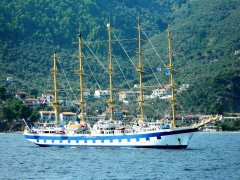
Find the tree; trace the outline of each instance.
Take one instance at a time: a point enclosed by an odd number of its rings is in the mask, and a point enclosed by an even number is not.
[[[35,97],[36,99],[39,92],[37,89],[31,89],[30,94],[31,95]]]
[[[6,100],[7,96],[7,93],[5,88],[4,87],[0,87],[0,99],[5,100]]]
[[[20,108],[23,103],[22,101],[18,100],[12,100],[14,101],[10,101],[9,104],[9,105],[16,117],[19,117],[19,112]]]
[[[19,113],[19,117],[22,118],[27,119],[31,116],[32,112],[32,109],[30,107],[23,104],[20,106]]]
[[[40,115],[37,111],[33,110],[31,116],[30,114],[29,122],[32,123],[37,121],[40,117]]]
[[[12,99],[12,95],[9,93],[5,87],[0,87],[0,99],[4,101]]]
[[[3,118],[9,120],[7,121],[12,121],[15,117],[16,119],[16,115],[14,111],[11,107],[7,106],[3,107]]]

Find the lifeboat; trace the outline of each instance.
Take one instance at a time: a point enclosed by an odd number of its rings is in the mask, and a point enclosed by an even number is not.
[[[125,130],[125,127],[120,127],[118,128],[116,129],[118,130]]]

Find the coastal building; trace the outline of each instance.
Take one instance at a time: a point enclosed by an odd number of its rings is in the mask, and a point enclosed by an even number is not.
[[[238,120],[240,120],[240,116],[227,116],[229,117],[224,116],[223,119],[225,122],[234,122]]]
[[[176,116],[176,121],[177,125],[193,125],[193,124],[201,122],[200,117],[198,116],[192,115],[189,115],[185,116]],[[173,117],[167,116],[165,116],[164,119],[165,121],[169,121],[170,122],[172,118]]]
[[[192,124],[199,123],[200,122],[200,118],[197,116],[193,115],[190,115],[182,117],[182,122],[183,124],[187,124],[191,125]]]
[[[76,113],[70,112],[61,112],[63,113],[59,113],[59,122],[65,123],[69,123],[67,122],[71,121],[75,122],[77,120],[77,116]]]
[[[8,82],[13,82],[13,77],[7,77],[6,80]]]
[[[184,91],[188,89],[189,88],[189,84],[182,84],[178,90],[178,92]]]
[[[84,98],[87,99],[91,96],[91,94],[90,89],[84,89],[83,94]]]
[[[161,88],[163,89],[156,89],[152,90],[152,94],[151,97],[153,98],[157,97],[161,97],[165,95],[166,94],[165,89]]]
[[[160,88],[152,90],[151,98],[157,98],[155,97],[163,98],[168,96],[169,92],[170,85],[168,84],[166,85],[162,88]]]
[[[55,112],[53,111],[39,111],[40,115],[40,122],[43,123],[50,123],[55,121]],[[69,121],[73,121],[73,122],[77,120],[77,118],[76,113],[70,112],[61,112],[63,113],[59,113],[59,122],[64,123],[68,123]]]
[[[139,84],[134,84],[133,88],[134,87],[135,88],[139,88]]]
[[[53,111],[39,111],[40,117],[40,121],[41,123],[45,123],[54,122],[55,120],[55,112]]]
[[[99,97],[109,96],[110,94],[109,90],[95,90],[94,95],[95,98],[101,98]]]
[[[110,118],[111,109],[109,107],[104,113],[103,112],[101,116],[98,116],[105,120],[109,120]],[[122,112],[116,111],[114,113],[114,120],[122,120],[123,119],[123,115]]]
[[[28,93],[24,91],[18,91],[20,92],[16,92],[15,96],[16,98],[21,100],[24,99],[26,98],[24,97],[26,97]]]
[[[66,107],[75,106],[76,105],[75,101],[70,100],[66,100],[60,99],[59,102],[60,105],[63,106],[68,106]]]
[[[144,100],[146,100],[151,99],[151,95],[143,95]]]
[[[119,101],[123,101],[122,102],[135,99],[137,98],[137,95],[138,93],[131,91],[121,91],[118,93],[119,97]]]
[[[45,102],[49,102],[53,101],[54,97],[54,95],[47,93],[46,94],[42,94],[41,99],[47,101]]]
[[[33,107],[39,105],[40,103],[38,99],[34,98],[27,98],[23,100],[23,102],[25,105]]]

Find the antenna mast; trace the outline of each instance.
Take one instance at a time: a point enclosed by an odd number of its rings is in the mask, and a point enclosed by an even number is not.
[[[80,66],[79,68],[80,84],[80,99],[81,113],[81,117],[80,124],[82,124],[83,126],[84,122],[84,105],[85,105],[83,93],[83,72],[82,57],[83,59],[82,50],[82,38],[80,33],[78,37],[79,53],[79,62]]]
[[[109,57],[109,75],[110,87],[109,92],[110,90],[110,97],[108,103],[110,107],[110,122],[113,122],[114,112],[113,108],[114,104],[113,97],[112,80],[112,73],[113,69],[112,64],[112,53],[111,38],[111,31],[110,20],[110,16],[109,19],[107,26],[108,34],[108,44],[109,50],[108,48],[109,53],[108,51]]]
[[[168,33],[168,49],[169,63],[170,79],[171,95],[171,100],[172,116],[172,127],[175,128],[176,126],[176,119],[175,104],[174,89],[175,89],[174,85],[173,72],[172,54],[171,45],[171,36],[169,28],[167,31]]]

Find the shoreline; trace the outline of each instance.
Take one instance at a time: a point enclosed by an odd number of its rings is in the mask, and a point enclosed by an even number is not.
[[[216,133],[220,133],[218,134],[223,133],[240,133],[240,131],[213,131],[215,132],[211,131],[213,132],[209,131],[211,132],[203,131],[199,131],[195,133],[210,133],[208,134]],[[21,134],[24,132],[22,131],[9,131],[11,132],[7,131],[3,131],[1,132],[0,133],[1,134]]]

